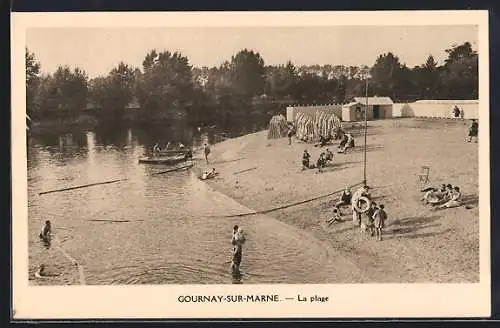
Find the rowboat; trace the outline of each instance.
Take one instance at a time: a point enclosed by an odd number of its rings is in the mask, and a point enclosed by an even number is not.
[[[161,150],[156,152],[155,154],[161,156],[172,156],[185,155],[190,150],[186,149],[176,149],[174,150]]]
[[[154,164],[173,165],[187,161],[187,159],[185,155],[180,155],[176,156],[146,156],[139,158],[139,163],[148,164]]]

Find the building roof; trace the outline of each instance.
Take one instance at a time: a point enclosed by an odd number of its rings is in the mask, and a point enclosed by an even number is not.
[[[360,103],[355,101],[353,102],[351,102],[347,104],[344,104],[343,107],[350,107],[354,105],[358,105]]]
[[[415,103],[426,104],[478,104],[480,100],[476,100],[472,99],[473,100],[421,100],[415,101]]]
[[[393,103],[392,99],[389,97],[368,97],[368,105],[392,105]],[[366,97],[355,97],[354,100],[356,102],[362,104],[366,104]]]

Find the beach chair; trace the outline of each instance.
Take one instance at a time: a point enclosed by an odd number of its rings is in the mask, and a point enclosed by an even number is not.
[[[418,175],[419,181],[422,185],[424,185],[430,182],[429,177],[430,167],[428,166],[423,165],[422,167],[421,165],[421,171]]]

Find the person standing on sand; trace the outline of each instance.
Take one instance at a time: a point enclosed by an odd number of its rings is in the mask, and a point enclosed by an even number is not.
[[[356,208],[356,203],[361,196],[364,196],[370,199],[369,188],[366,184],[364,186],[358,189],[353,195],[351,200],[351,204],[353,216],[353,221],[357,226],[361,226],[361,215]]]
[[[376,235],[377,241],[382,241],[382,237],[383,229],[385,226],[385,222],[387,219],[387,215],[384,209],[384,205],[380,204],[375,212],[373,216],[373,221],[376,232]]]
[[[367,223],[366,225],[371,236],[373,237],[375,233],[374,219],[374,215],[378,208],[376,203],[374,202],[372,202],[370,208],[365,213],[367,217]]]
[[[206,142],[204,145],[204,153],[207,165],[209,163],[208,158],[209,153],[210,155],[211,150],[208,144]]]
[[[289,125],[287,134],[288,138],[288,142],[289,140],[288,144],[291,145],[291,143],[293,132],[292,126],[290,126]]]
[[[478,125],[477,120],[473,119],[472,122],[472,123],[469,129],[469,132],[468,136],[469,136],[468,142],[472,142],[471,141],[474,136],[476,143],[478,140]]]

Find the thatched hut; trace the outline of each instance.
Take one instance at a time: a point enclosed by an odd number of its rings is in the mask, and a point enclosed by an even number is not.
[[[304,111],[297,113],[294,119],[294,125],[296,129],[296,137],[301,140],[308,142],[315,142],[319,140],[321,136],[327,137],[328,135],[334,136],[337,129],[341,129],[341,119],[336,115],[331,112],[318,110],[314,110],[312,111]]]
[[[268,139],[275,139],[279,138],[286,137],[288,132],[288,127],[287,122],[285,116],[284,116],[280,114],[272,117],[269,123],[268,135]]]

